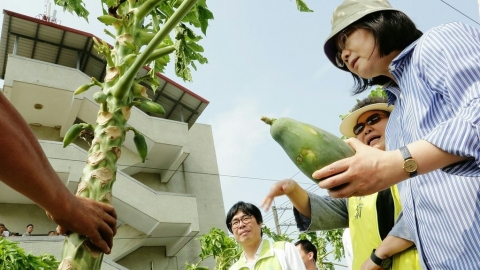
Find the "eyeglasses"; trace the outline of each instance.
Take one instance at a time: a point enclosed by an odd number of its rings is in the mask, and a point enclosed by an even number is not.
[[[341,52],[337,52],[335,57],[336,63],[338,67],[343,68],[345,66],[345,62],[343,61]]]
[[[245,225],[250,223],[252,219],[252,215],[245,215],[238,219],[232,220],[232,222],[230,224],[232,228],[233,229],[237,229],[240,225],[240,221],[244,223],[242,224],[246,224]]]
[[[345,62],[342,57],[342,51],[345,50],[348,37],[351,34],[356,30],[359,28],[357,26],[353,26],[351,25],[339,32],[336,37],[336,44],[338,52],[335,56],[337,66],[341,68],[345,67]]]
[[[355,135],[359,135],[364,129],[366,125],[372,126],[373,125],[377,124],[381,119],[383,117],[387,118],[389,116],[385,115],[382,115],[378,113],[375,113],[371,115],[366,119],[365,123],[358,123],[354,126],[353,131],[353,132]]]
[[[337,47],[338,51],[335,58],[337,66],[341,68],[345,66],[345,63],[343,59],[342,58],[342,52],[345,48],[345,45],[348,37],[347,35],[352,31],[350,30],[345,29],[342,31],[337,35],[336,42]]]

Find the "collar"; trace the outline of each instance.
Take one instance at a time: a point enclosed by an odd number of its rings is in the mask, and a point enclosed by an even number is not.
[[[392,75],[396,78],[397,82],[398,82],[401,75],[404,71],[406,58],[407,58],[412,54],[420,39],[420,38],[413,42],[408,46],[398,55],[393,59],[388,68]],[[400,95],[400,87],[392,81],[383,86],[385,90],[387,90],[388,105],[393,105]]]
[[[254,263],[262,259],[274,256],[275,255],[273,247],[273,244],[267,239],[263,239],[265,240],[262,240],[259,246],[255,255],[255,259]],[[244,252],[242,252],[242,257],[241,255],[242,260],[239,260],[239,267],[248,267],[252,265],[248,263]]]

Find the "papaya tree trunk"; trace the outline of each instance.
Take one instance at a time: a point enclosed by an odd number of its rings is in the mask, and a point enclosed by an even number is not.
[[[81,181],[77,189],[77,195],[110,204],[112,199],[112,186],[116,179],[117,165],[117,161],[120,157],[121,153],[121,148],[125,139],[126,128],[126,123],[129,117],[130,108],[114,102],[106,102],[110,104],[108,111],[99,110],[97,121],[94,133],[94,139],[89,150],[87,160],[83,172]],[[62,262],[59,269],[100,269],[103,258],[103,254],[84,237],[77,234],[70,234],[65,241],[62,253]],[[111,100],[116,101],[112,96]]]
[[[107,63],[105,82],[100,82],[93,77],[91,83],[80,86],[74,94],[78,94],[88,90],[91,86],[99,86],[102,90],[94,94],[94,99],[100,106],[95,126],[87,124],[76,124],[69,130],[64,138],[64,147],[70,143],[85,129],[94,129],[94,135],[79,185],[77,189],[77,195],[110,204],[112,200],[112,187],[116,179],[117,167],[117,162],[121,155],[121,149],[125,139],[126,132],[130,130],[135,132],[134,142],[144,163],[147,149],[145,140],[139,132],[132,127],[126,127],[132,105],[137,105],[146,111],[158,114],[165,112],[160,105],[149,100],[146,94],[146,87],[140,84],[143,79],[151,83],[153,88],[158,84],[156,74],[158,66],[166,63],[157,60],[175,51],[173,44],[168,35],[194,6],[198,0],[185,0],[165,22],[161,28],[153,28],[146,32],[144,22],[145,16],[150,15],[163,0],[149,0],[143,1],[129,0],[119,2],[124,5],[108,9],[115,10],[115,14],[109,14],[101,15],[98,19],[107,25],[113,26],[116,31],[115,35],[108,32],[115,40],[115,44],[112,49],[106,42],[94,39],[97,51],[103,55]],[[84,236],[73,233],[66,237],[62,253],[62,259],[59,269],[86,269],[93,270],[100,269],[104,255]],[[139,69],[151,61],[156,61],[154,67],[145,78],[136,79],[136,75]],[[138,50],[145,45],[144,50]],[[169,42],[164,42],[167,37]]]

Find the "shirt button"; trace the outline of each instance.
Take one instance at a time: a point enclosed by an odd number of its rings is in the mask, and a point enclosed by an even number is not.
[[[395,66],[394,65],[390,65],[392,66],[389,66],[389,71],[394,71],[395,70]]]

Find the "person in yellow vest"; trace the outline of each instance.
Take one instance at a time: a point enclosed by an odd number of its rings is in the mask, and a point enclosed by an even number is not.
[[[283,241],[279,241],[275,242],[267,239],[262,239],[262,232],[263,218],[259,208],[252,204],[241,201],[231,207],[227,214],[226,223],[228,229],[243,249],[243,251],[238,261],[233,264],[229,269],[234,270],[246,269],[251,270],[305,270],[305,266],[299,253],[296,247],[291,243]]]
[[[390,188],[371,195],[344,199],[337,199],[326,196],[321,196],[308,192],[301,187],[293,179],[288,179],[275,183],[261,204],[265,209],[269,208],[274,198],[278,196],[287,195],[294,207],[294,213],[297,227],[302,231],[328,230],[342,228],[350,228],[353,252],[352,270],[380,269],[407,270],[414,270],[421,269],[417,251],[413,244],[411,235],[404,228],[401,216],[401,204],[398,190],[396,186]],[[356,138],[365,144],[385,151],[385,130],[388,118],[394,106],[388,106],[387,98],[373,97],[368,97],[356,104],[351,113],[341,123],[340,130],[343,135]]]

